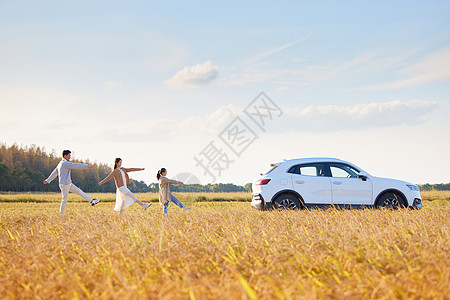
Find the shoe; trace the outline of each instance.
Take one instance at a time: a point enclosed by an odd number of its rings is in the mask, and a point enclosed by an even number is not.
[[[144,204],[143,209],[144,210],[145,210],[151,206],[153,204],[151,203],[147,204]]]
[[[185,206],[181,209],[185,210],[189,210],[191,208],[186,206]]]
[[[91,202],[91,206],[93,206],[97,204],[102,200],[100,199],[93,199]]]

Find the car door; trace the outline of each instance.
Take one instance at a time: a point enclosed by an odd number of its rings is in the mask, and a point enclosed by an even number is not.
[[[309,163],[307,164],[300,164],[292,167],[287,171],[292,174],[292,182],[294,190],[301,195],[306,204],[332,204],[331,188],[330,177],[327,177],[325,173],[325,165],[321,163]]]
[[[357,177],[359,171],[349,165],[341,163],[329,163],[328,166],[329,166],[332,191],[332,200],[333,204],[363,205],[368,205],[373,204],[372,197],[372,183],[368,177],[365,181]]]

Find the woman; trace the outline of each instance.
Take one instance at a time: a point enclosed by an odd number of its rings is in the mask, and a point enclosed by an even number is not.
[[[140,201],[136,197],[127,187],[130,182],[127,172],[140,171],[145,169],[143,168],[122,168],[122,162],[121,158],[116,158],[114,164],[114,168],[112,172],[104,179],[97,184],[101,185],[114,178],[117,189],[116,192],[116,204],[114,210],[120,212],[135,202],[142,206],[144,210],[151,206],[151,203],[145,204]]]
[[[178,181],[169,179],[165,176],[167,175],[167,171],[165,168],[161,168],[157,173],[157,178],[159,182],[159,201],[161,205],[164,205],[163,213],[167,216],[167,210],[170,200],[184,210],[187,210],[191,208],[184,205],[175,197],[170,193],[170,189],[169,185],[172,184],[178,184],[182,185],[185,183]]]

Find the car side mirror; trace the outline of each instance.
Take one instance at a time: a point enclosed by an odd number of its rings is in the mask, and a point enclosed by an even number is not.
[[[363,181],[366,181],[367,179],[367,174],[363,173],[365,172],[360,172],[359,174],[358,172],[358,176],[357,174],[358,178],[359,178]]]

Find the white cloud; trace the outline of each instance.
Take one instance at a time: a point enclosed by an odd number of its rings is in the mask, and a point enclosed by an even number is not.
[[[352,89],[355,90],[368,90],[391,89],[401,88],[421,85],[429,83],[442,81],[450,78],[450,47],[449,47],[429,55],[419,62],[409,66],[399,71],[399,75],[406,78],[382,84],[365,86],[360,88]]]
[[[403,102],[395,99],[394,101],[384,102],[363,103],[352,106],[340,106],[336,105],[318,106],[309,106],[301,110],[296,108],[292,109],[288,109],[284,111],[289,120],[288,122],[297,128],[301,128],[305,131],[313,130],[330,131],[345,129],[351,129],[370,128],[403,125],[401,124],[416,125],[422,123],[428,119],[430,113],[437,108],[438,104],[434,101],[414,100]]]
[[[331,105],[321,106],[309,106],[302,109],[296,108],[288,108],[283,110],[283,116],[268,125],[268,131],[274,133],[280,133],[288,131],[299,132],[331,132],[339,130],[356,130],[404,125],[416,125],[425,122],[438,105],[435,101],[414,100],[408,101],[394,100],[396,101],[365,103],[348,106]],[[93,138],[98,139],[98,135],[108,139],[114,136],[122,141],[167,141],[184,137],[189,137],[193,140],[200,138],[213,137],[220,133],[236,116],[240,116],[250,126],[254,125],[243,112],[243,107],[229,105],[220,107],[210,114],[193,116],[180,120],[166,118],[129,121],[104,130],[104,134],[93,132]]]
[[[193,87],[198,87],[205,86],[209,84],[217,78],[218,74],[218,66],[213,66],[211,61],[206,61],[205,63],[192,66],[187,66],[182,70],[178,72],[171,78],[164,82],[168,85],[174,88]]]
[[[220,133],[233,119],[237,114],[251,123],[243,113],[243,107],[232,105],[221,106],[212,113],[192,115],[183,119],[165,118],[157,118],[119,119],[112,122],[112,116],[117,114],[114,107],[109,108],[101,107],[102,113],[92,120],[84,113],[85,109],[80,96],[52,89],[0,86],[0,98],[4,115],[0,122],[0,128],[4,139],[11,139],[19,137],[23,140],[27,137],[35,139],[54,136],[62,136],[69,131],[71,135],[86,141],[97,140],[147,141],[172,140],[182,136],[189,136],[194,140],[201,136],[212,137]],[[288,130],[302,132],[326,132],[347,129],[355,130],[390,126],[407,125],[415,125],[425,122],[430,115],[438,106],[437,101],[415,100],[406,101],[396,100],[387,102],[364,103],[348,106],[334,105],[282,108],[284,113],[268,130],[274,132],[284,132]],[[30,127],[40,129],[30,131]],[[106,128],[103,124],[109,124]]]

